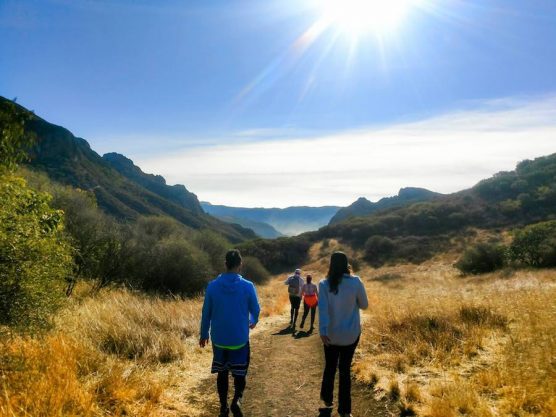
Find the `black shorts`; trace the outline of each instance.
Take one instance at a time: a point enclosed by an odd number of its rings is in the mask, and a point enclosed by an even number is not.
[[[213,345],[213,360],[211,370],[212,373],[216,373],[226,371],[231,371],[232,376],[246,376],[249,367],[250,359],[250,347],[248,342],[246,345],[239,349],[232,350],[219,347]]]
[[[301,297],[290,295],[289,298],[292,308],[296,309],[300,309]]]

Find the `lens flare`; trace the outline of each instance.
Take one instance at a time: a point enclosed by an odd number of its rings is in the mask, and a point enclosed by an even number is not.
[[[355,35],[372,32],[380,34],[394,30],[401,23],[411,7],[415,4],[415,0],[322,0],[320,7],[322,12],[322,19],[330,25],[335,27],[339,30],[348,34]]]

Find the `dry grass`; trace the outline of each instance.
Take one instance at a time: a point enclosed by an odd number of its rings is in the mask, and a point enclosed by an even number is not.
[[[199,392],[201,381],[209,377],[210,349],[201,350],[197,344],[202,299],[185,300],[150,297],[122,290],[105,291],[92,296],[86,287],[76,288],[76,296],[72,305],[58,316],[55,330],[41,338],[13,338],[0,341],[0,416],[120,416],[199,416],[203,412],[198,400],[206,394]],[[287,298],[274,297],[278,283],[275,279],[269,286],[258,289],[265,316],[283,312]]]
[[[367,284],[371,307],[364,316],[364,331],[354,368],[356,378],[374,391],[376,396],[397,400],[400,416],[458,417],[462,416],[479,417],[510,416],[515,417],[550,417],[556,415],[556,271],[519,271],[509,274],[503,272],[464,279],[451,266],[458,255],[447,254],[419,266],[407,265],[357,271]],[[201,391],[200,382],[209,377],[210,350],[196,347],[201,300],[166,300],[118,290],[91,296],[86,289],[77,288],[74,304],[58,316],[55,330],[41,338],[14,338],[0,342],[0,416],[181,416],[196,417],[201,415],[206,393]],[[282,314],[287,307],[287,294],[280,278],[258,289],[264,316]],[[330,241],[326,248],[316,245],[311,249],[312,262],[304,267],[304,273],[312,273],[316,282],[325,274],[330,251],[340,248],[338,242]]]
[[[409,265],[363,270],[360,275],[366,278],[371,304],[370,310],[365,316],[365,326],[355,370],[356,378],[372,386],[378,397],[399,397],[400,415],[419,415],[433,417],[468,416],[484,417],[493,416],[532,416],[547,417],[556,415],[556,376],[554,359],[556,354],[556,271],[517,271],[509,277],[502,272],[477,278],[461,278],[452,266],[455,256],[445,255],[419,266]]]
[[[163,388],[170,381],[160,378],[161,368],[166,364],[170,367],[176,367],[178,363],[199,354],[196,350],[193,336],[198,325],[200,300],[163,300],[158,298],[142,296],[125,291],[106,291],[95,297],[86,297],[69,308],[58,317],[56,330],[40,339],[18,338],[5,340],[0,347],[3,365],[0,371],[2,380],[2,395],[0,399],[0,416],[27,416],[82,415],[86,416],[121,415],[150,416],[158,414],[163,408]]]
[[[76,310],[66,313],[59,319],[60,327],[86,341],[100,351],[124,358],[149,361],[153,363],[167,363],[183,358],[185,354],[184,340],[197,334],[199,325],[201,300],[171,300],[144,296],[123,291],[105,293],[93,298],[86,299]]]

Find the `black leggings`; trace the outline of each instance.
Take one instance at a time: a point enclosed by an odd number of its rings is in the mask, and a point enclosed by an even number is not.
[[[317,308],[316,304],[314,307],[309,307],[304,301],[304,309],[301,324],[302,328],[308,315],[310,310],[311,316],[311,322],[310,327],[313,328],[315,318],[316,306]]]
[[[218,372],[217,379],[217,388],[222,409],[226,409],[227,407],[229,384],[229,371],[224,371]],[[242,398],[243,394],[246,384],[246,376],[234,376],[234,387],[235,391],[233,399],[233,402],[237,402],[238,400]]]
[[[339,369],[339,391],[338,412],[341,414],[347,414],[351,413],[351,367],[352,361],[359,339],[351,345],[345,346],[340,346],[334,345],[324,346],[325,360],[325,366],[321,389],[321,399],[328,405],[333,405],[333,393],[336,370]]]
[[[301,301],[301,297],[295,296],[290,295],[289,298],[291,306],[290,313],[290,323],[294,325],[295,326],[298,316]]]

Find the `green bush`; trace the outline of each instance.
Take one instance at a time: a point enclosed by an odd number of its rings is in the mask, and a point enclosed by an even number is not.
[[[387,263],[400,262],[408,262],[418,264],[430,259],[434,254],[442,250],[447,245],[448,240],[445,236],[441,235],[435,237],[425,236],[406,236],[395,238],[390,238],[383,236],[376,235],[370,237],[365,244],[364,253],[364,258],[372,267],[379,267]]]
[[[107,285],[118,280],[121,273],[121,249],[122,245],[121,226],[97,207],[94,194],[69,187],[58,186],[53,192],[54,196],[52,204],[64,211],[66,229],[76,250],[76,276],[94,279],[99,287]]]
[[[0,108],[0,170],[7,170],[12,171],[16,168],[18,163],[23,161],[28,158],[27,152],[33,144],[35,140],[34,136],[29,134],[24,133],[25,123],[31,118],[31,114],[18,110],[17,106],[14,102],[10,102]]]
[[[36,172],[20,168],[20,173],[25,177],[32,188],[40,191],[44,191],[53,196],[51,206],[64,211],[64,217],[65,231],[75,249],[75,278],[93,279],[96,286],[100,288],[123,278],[122,264],[123,248],[123,240],[122,225],[106,214],[97,205],[95,195],[91,192],[59,184],[50,180],[46,174]]]
[[[262,284],[267,282],[270,278],[270,274],[267,270],[257,258],[247,256],[243,258],[242,275],[247,279],[257,284]]]
[[[552,267],[556,266],[556,221],[549,221],[531,225],[515,232],[513,241],[510,247],[509,252],[510,260],[522,265],[534,267]]]
[[[465,274],[479,274],[491,272],[501,268],[505,265],[505,254],[506,248],[502,245],[494,243],[479,243],[474,246],[467,249],[455,265],[455,267]]]
[[[71,247],[63,234],[63,212],[50,208],[49,203],[51,198],[48,194],[35,192],[28,187],[23,179],[9,173],[0,174],[0,254],[0,324],[13,326],[22,330],[32,331],[49,325],[49,317],[62,303],[64,295],[65,278],[71,275],[73,266],[73,256]]]
[[[182,295],[194,295],[202,292],[213,275],[207,255],[188,242],[177,237],[172,237],[157,242],[143,260],[144,272],[142,276],[142,287],[146,290],[160,291]]]
[[[193,238],[193,242],[197,247],[208,255],[211,267],[214,274],[221,272],[225,267],[224,258],[225,260],[225,255],[229,247],[229,243],[225,238],[210,230],[203,230],[198,232],[197,232]]]
[[[290,238],[284,237],[272,240],[258,239],[239,244],[238,248],[244,256],[249,256],[256,257],[270,271],[276,273],[290,270],[304,264],[308,258],[308,253],[311,243],[304,235]]]
[[[380,266],[384,264],[391,256],[395,249],[395,244],[393,240],[387,237],[375,235],[372,236],[366,241],[364,249],[364,254],[365,260],[373,266]]]

